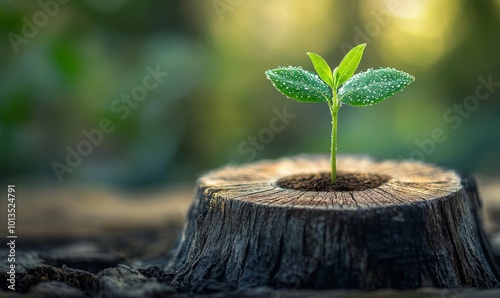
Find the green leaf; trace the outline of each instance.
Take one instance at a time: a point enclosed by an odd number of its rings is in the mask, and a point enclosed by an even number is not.
[[[370,69],[364,72],[359,73],[355,75],[342,86],[339,90],[338,95],[341,101],[346,104],[352,106],[368,106],[378,103],[400,91],[414,81],[414,77],[402,71],[390,68],[381,68],[376,70]]]
[[[338,78],[338,65],[333,71],[332,78],[333,76],[332,82],[334,87],[333,88],[337,89],[336,85],[337,86],[338,86],[337,82]]]
[[[342,60],[338,67],[337,75],[338,77],[336,81],[336,88],[343,84],[352,77],[358,66],[361,60],[366,44],[364,43],[357,46],[350,50]]]
[[[333,86],[333,80],[332,71],[330,67],[326,61],[319,55],[308,51],[307,55],[309,56],[314,68],[321,79],[330,86]]]
[[[288,67],[281,67],[274,69],[265,71],[267,77],[279,91],[289,98],[302,102],[316,103],[321,102],[327,102],[332,96],[330,87],[323,82],[316,74],[302,69],[303,68],[290,66]]]

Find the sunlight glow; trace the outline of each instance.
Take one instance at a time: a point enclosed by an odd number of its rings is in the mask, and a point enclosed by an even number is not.
[[[272,1],[244,1],[232,10],[224,13],[221,18],[221,14],[212,13],[211,29],[212,37],[222,52],[228,49],[240,51],[252,57],[269,55],[270,52],[280,52],[294,55],[294,54],[303,56],[306,52],[311,50],[309,45],[314,44],[314,51],[326,51],[338,42],[343,17],[337,8],[336,1],[325,0],[315,1],[313,6],[309,2],[296,0],[276,0]]]
[[[453,48],[460,40],[468,26],[466,21],[457,22],[461,15],[462,9],[459,2],[451,0],[434,1],[430,0],[419,0],[415,1],[403,0],[379,0],[377,1],[363,1],[359,11],[366,22],[377,20],[382,28],[382,32],[372,38],[380,40],[377,44],[380,48],[380,52],[383,59],[390,63],[397,61],[421,68],[429,68],[441,58],[445,53]]]

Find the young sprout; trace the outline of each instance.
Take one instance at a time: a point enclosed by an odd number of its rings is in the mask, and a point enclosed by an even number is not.
[[[360,44],[349,51],[339,64],[333,71],[324,59],[316,53],[307,52],[318,75],[298,67],[281,67],[266,71],[266,76],[281,93],[290,98],[301,102],[312,103],[326,102],[329,107],[332,119],[331,148],[331,184],[335,183],[336,179],[337,126],[338,111],[342,103],[357,107],[368,106],[378,103],[400,91],[414,81],[414,77],[404,72],[391,68],[370,69],[354,75],[362,57],[366,44]]]

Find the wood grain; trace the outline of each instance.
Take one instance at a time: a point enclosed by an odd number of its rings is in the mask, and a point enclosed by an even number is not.
[[[165,271],[174,276],[172,285],[184,291],[197,292],[242,289],[258,286],[293,289],[329,289],[338,288],[370,290],[384,288],[406,289],[427,287],[448,288],[466,287],[489,288],[496,286],[499,281],[499,272],[494,262],[482,228],[479,199],[474,179],[433,166],[417,162],[377,161],[364,157],[344,156],[338,159],[338,170],[343,172],[385,175],[391,177],[382,186],[361,191],[341,192],[302,191],[278,187],[277,181],[292,175],[321,173],[329,170],[328,157],[321,155],[304,155],[296,157],[239,166],[228,166],[208,173],[197,181],[196,194],[184,229],[164,266]]]

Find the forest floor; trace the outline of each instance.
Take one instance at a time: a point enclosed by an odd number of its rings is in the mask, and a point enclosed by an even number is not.
[[[134,297],[141,295],[160,297],[186,297],[158,281],[169,279],[157,268],[138,270],[143,260],[159,260],[165,256],[180,232],[193,196],[193,186],[179,186],[147,192],[117,192],[104,188],[73,187],[55,188],[17,185],[16,205],[16,293],[7,289],[8,251],[6,234],[0,234],[1,243],[0,252],[0,297],[83,297],[90,296],[109,297]],[[313,291],[307,290],[275,290],[263,287],[240,292],[207,294],[207,297],[356,297],[428,297],[500,297],[500,288],[482,291],[471,289],[438,289],[430,288],[406,291],[382,290],[367,292],[348,290]],[[500,178],[479,178],[479,190],[483,203],[484,223],[500,268]],[[6,212],[1,212],[0,222],[7,224]]]

